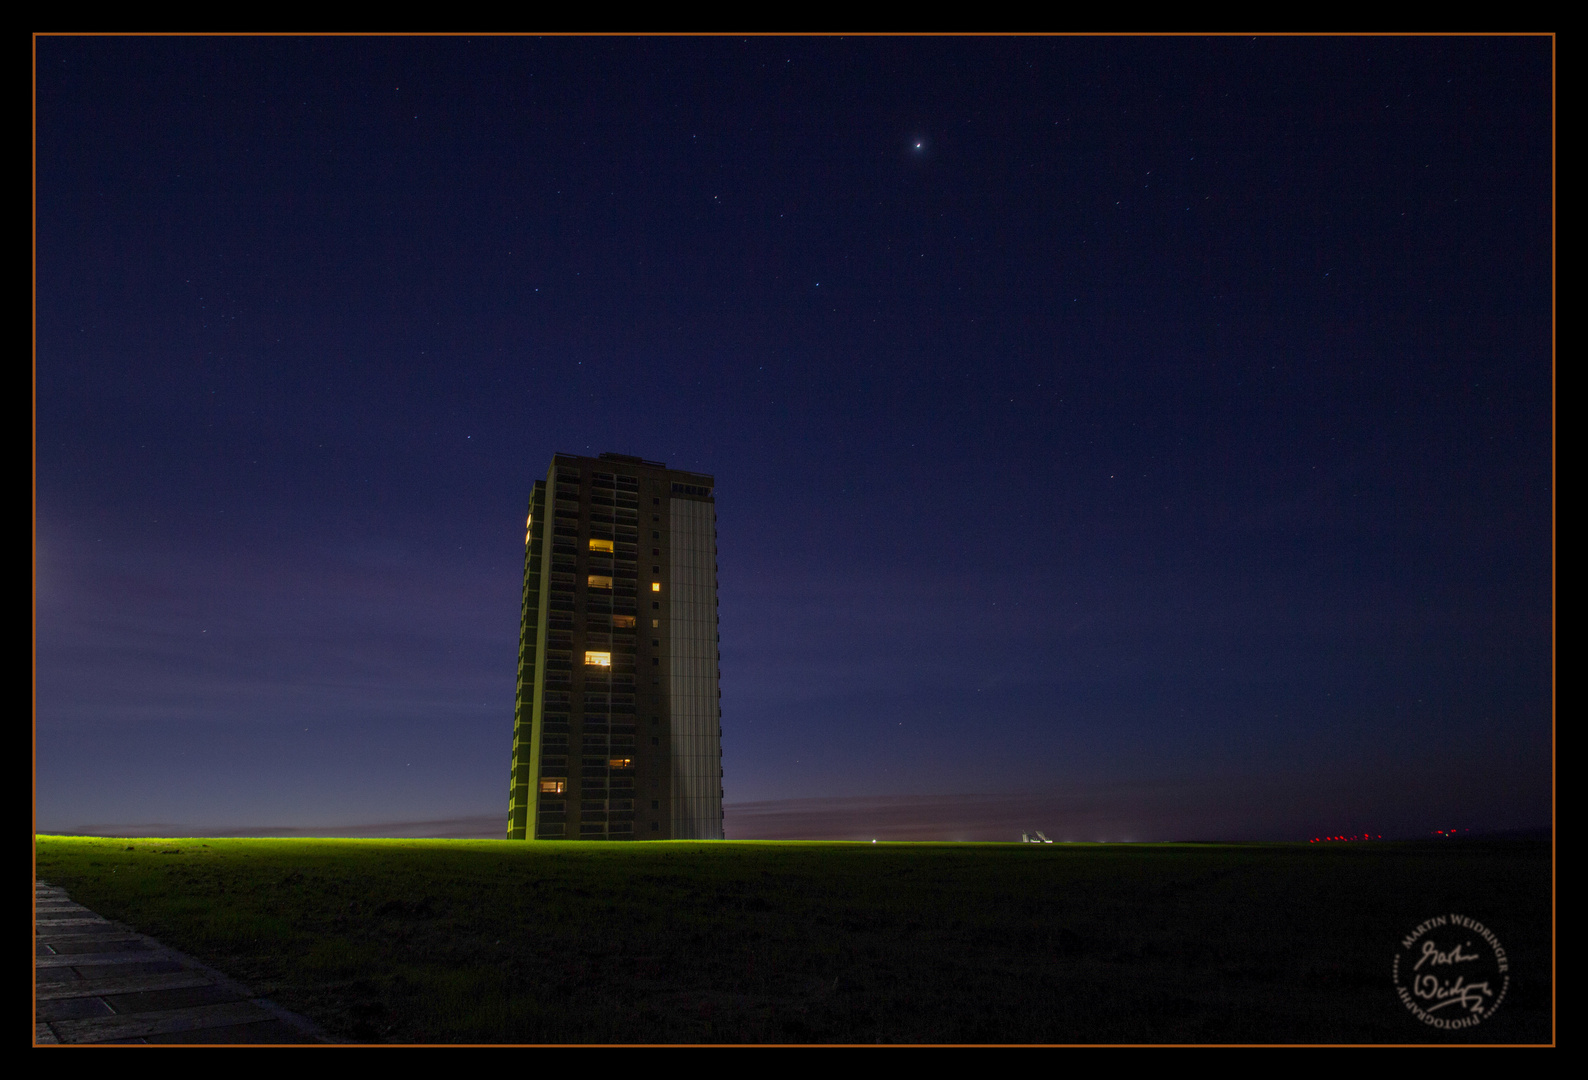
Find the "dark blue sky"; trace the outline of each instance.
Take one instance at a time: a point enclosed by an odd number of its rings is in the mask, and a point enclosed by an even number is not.
[[[37,39],[37,825],[44,830],[161,822],[213,828],[505,816],[525,501],[554,451],[634,453],[718,477],[726,802],[782,800],[981,794],[1088,800],[1088,829],[1161,835],[1284,836],[1547,825],[1551,814],[1552,46],[1551,39]]]

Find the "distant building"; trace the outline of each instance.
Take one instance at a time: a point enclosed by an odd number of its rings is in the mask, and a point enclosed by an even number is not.
[[[708,475],[667,469],[663,463],[612,453],[595,458],[556,454],[544,481],[535,482],[528,513],[508,827],[508,839],[722,839],[723,829],[714,480]]]

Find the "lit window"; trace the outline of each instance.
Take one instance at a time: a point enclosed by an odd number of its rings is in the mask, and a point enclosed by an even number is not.
[[[592,574],[588,576],[588,587],[594,589],[605,589],[610,590],[613,586],[613,578],[609,575],[598,575]]]
[[[661,582],[651,582],[651,592],[661,592]],[[607,587],[610,587],[610,579],[606,579],[608,583]],[[595,581],[593,577],[591,581]]]
[[[609,768],[614,769],[627,769],[632,767],[634,761],[630,758],[613,758],[609,760]]]
[[[659,628],[659,619],[652,619],[651,624],[653,628]]]
[[[613,615],[612,622],[614,627],[623,628],[633,628],[636,624],[636,617],[632,615]]]
[[[586,651],[585,656],[585,666],[611,667],[611,652]]]
[[[614,551],[614,543],[612,540],[591,538],[589,541],[589,549],[592,551],[605,552],[610,553]]]
[[[540,781],[540,792],[548,794],[563,794],[565,791],[566,780],[563,778],[545,778]]]

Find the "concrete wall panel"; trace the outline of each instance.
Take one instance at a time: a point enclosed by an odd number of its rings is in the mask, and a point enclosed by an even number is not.
[[[670,501],[670,596],[669,603],[672,782],[671,812],[674,839],[722,839],[715,526],[714,503],[673,497]]]

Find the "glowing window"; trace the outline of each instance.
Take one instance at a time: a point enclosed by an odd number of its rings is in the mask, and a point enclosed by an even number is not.
[[[611,652],[586,651],[585,656],[585,666],[611,667]]]
[[[651,592],[661,592],[661,582],[651,582]],[[609,580],[609,588],[610,586],[610,578]]]
[[[612,540],[591,538],[589,541],[589,550],[594,551],[605,552],[610,553],[614,551],[614,543]]]
[[[540,781],[539,792],[550,794],[561,794],[565,792],[566,779],[562,778],[545,778]]]
[[[613,626],[619,628],[633,628],[636,623],[636,618],[632,615],[613,615],[612,620]]]
[[[592,574],[588,576],[588,587],[595,589],[605,589],[610,590],[613,586],[613,578],[609,575],[598,575]]]
[[[624,769],[631,768],[634,761],[630,758],[613,758],[609,760],[609,768],[614,769]]]

